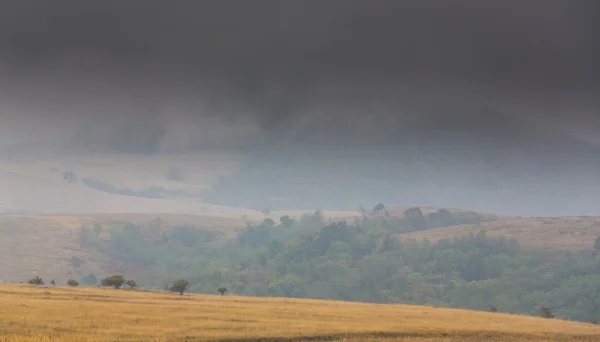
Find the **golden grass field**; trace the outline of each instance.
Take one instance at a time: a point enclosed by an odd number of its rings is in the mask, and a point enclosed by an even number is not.
[[[97,288],[54,288],[25,285],[1,285],[0,290],[0,342],[46,341],[304,341],[573,341],[600,341],[600,326],[552,319],[461,310],[402,305],[389,305],[281,298],[259,298],[230,296],[196,295]]]
[[[480,224],[453,226],[399,235],[404,239],[413,239],[420,240],[426,238],[432,242],[445,238],[451,238],[465,236],[471,233],[475,234],[482,230],[489,236],[503,236],[516,238],[522,246],[528,247],[569,250],[593,249],[594,240],[600,235],[600,217],[590,217],[583,216],[579,217],[524,218],[487,222]]]

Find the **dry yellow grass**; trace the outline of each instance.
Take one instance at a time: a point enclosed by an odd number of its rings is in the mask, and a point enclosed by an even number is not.
[[[484,312],[401,305],[384,305],[282,298],[256,298],[231,296],[183,295],[166,293],[90,288],[75,289],[9,285],[2,285],[0,291],[0,342],[49,341],[250,341],[304,340],[323,341],[391,341],[571,341],[600,341],[600,327],[588,324]]]
[[[415,232],[401,235],[401,239],[414,239],[419,240],[426,238],[433,242],[446,238],[451,238],[465,236],[471,233],[475,234],[482,230],[489,236],[501,236],[512,237],[518,240],[521,245],[527,247],[577,250],[592,249],[594,240],[600,235],[600,217],[558,217],[554,218],[527,218],[487,222],[482,224],[453,226],[430,230]]]

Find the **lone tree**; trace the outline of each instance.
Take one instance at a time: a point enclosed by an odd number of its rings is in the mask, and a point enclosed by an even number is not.
[[[50,284],[55,287],[56,285],[55,281],[53,280],[51,280]]]
[[[171,291],[173,292],[177,292],[181,295],[183,295],[184,292],[189,284],[190,283],[186,280],[184,279],[180,279],[175,281],[174,281],[171,287]]]
[[[423,216],[421,209],[417,207],[413,207],[405,210],[404,215],[404,219],[410,228],[417,230],[422,230],[426,228],[426,223]]]
[[[383,203],[379,202],[381,203],[379,203],[373,208],[373,212],[380,212],[386,209]]]
[[[133,280],[127,280],[124,284],[127,288],[132,289],[136,288],[137,286],[136,282]]]
[[[227,289],[224,287],[222,287],[218,289],[218,292],[221,293],[222,297],[226,291],[227,293]]]
[[[595,241],[594,245],[594,249],[598,252],[600,252],[600,236],[598,236]]]
[[[491,304],[489,306],[491,312],[498,312],[498,311],[497,307]]]
[[[554,318],[555,316],[553,312],[553,310],[551,306],[541,305],[539,310],[540,312],[540,316],[546,318]]]
[[[44,285],[44,281],[38,276],[35,276],[37,277],[31,279],[27,281],[28,284],[37,285]]]
[[[104,286],[108,286],[116,288],[114,289],[118,289],[125,283],[125,279],[123,275],[112,275],[101,280],[101,285]]]
[[[69,279],[67,283],[68,286],[71,287],[77,287],[79,284],[79,282],[73,279]]]

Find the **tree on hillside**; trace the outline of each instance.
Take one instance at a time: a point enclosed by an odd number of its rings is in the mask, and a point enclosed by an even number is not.
[[[294,224],[295,220],[290,217],[291,216],[285,215],[281,217],[280,218],[280,223],[282,227],[288,228],[292,226]]]
[[[263,209],[262,212],[264,215],[269,216],[271,212],[271,210],[270,209],[266,207],[266,208]]]
[[[173,292],[177,292],[181,295],[183,295],[184,291],[185,291],[189,284],[189,282],[185,279],[179,279],[172,283],[171,290]]]
[[[599,252],[600,252],[600,236],[598,236],[595,241],[594,245],[594,249]]]
[[[226,291],[227,293],[227,289],[224,287],[222,287],[218,289],[218,292],[221,293],[222,297]]]
[[[28,284],[37,285],[44,285],[44,281],[38,276],[35,276],[37,277],[28,280],[27,282]]]
[[[123,284],[125,281],[125,279],[123,275],[112,275],[101,280],[101,285],[104,286],[108,286],[116,288],[114,289],[119,289]]]
[[[428,215],[430,219],[430,220],[434,227],[441,227],[450,226],[456,224],[456,221],[453,216],[451,212],[446,209],[440,209],[436,212],[432,213]]]
[[[379,203],[373,208],[373,212],[380,212],[386,209],[383,203],[379,202],[381,203]]]
[[[55,281],[53,280],[51,280],[50,284],[55,287],[56,285]]]
[[[426,228],[426,223],[424,219],[423,214],[420,208],[416,207],[414,207],[406,210],[405,209],[404,215],[404,219],[405,219],[407,223],[409,228],[417,230],[421,230]]]
[[[68,286],[71,287],[77,287],[79,284],[79,282],[73,279],[69,279],[67,283]]]
[[[555,316],[553,312],[553,310],[551,306],[543,305],[541,305],[539,310],[540,314],[541,317],[548,318],[554,318]]]

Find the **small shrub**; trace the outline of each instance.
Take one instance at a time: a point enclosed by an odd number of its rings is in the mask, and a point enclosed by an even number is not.
[[[56,284],[54,280],[51,280],[50,284],[53,286],[56,286]]]
[[[31,279],[27,281],[28,284],[37,285],[44,285],[44,281],[39,277],[37,275],[36,277]]]
[[[127,288],[132,289],[136,288],[137,286],[136,282],[133,280],[127,280],[124,284]]]
[[[68,286],[71,287],[77,287],[79,284],[79,282],[73,279],[69,279],[67,283]]]

